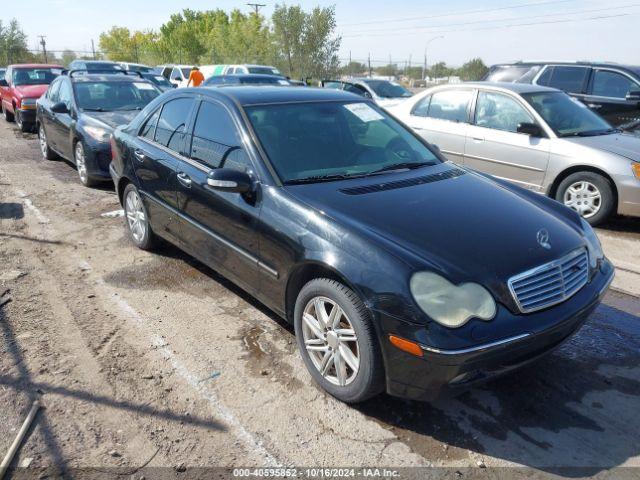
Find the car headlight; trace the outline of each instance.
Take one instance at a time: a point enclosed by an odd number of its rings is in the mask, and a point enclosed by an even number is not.
[[[581,219],[583,233],[587,246],[589,258],[590,268],[596,268],[598,261],[602,259],[604,255],[600,242],[595,232],[589,223],[583,219]]]
[[[109,139],[111,132],[103,128],[95,126],[85,126],[84,129],[87,134],[96,140],[101,141],[106,141]]]
[[[473,283],[464,283],[460,285],[455,285],[439,275],[431,272],[418,272],[413,275],[410,281],[410,290],[416,302],[424,312],[435,321],[447,327],[454,328],[462,326],[469,320],[474,317],[487,321],[492,319],[496,313],[496,304],[490,293],[481,285]]]

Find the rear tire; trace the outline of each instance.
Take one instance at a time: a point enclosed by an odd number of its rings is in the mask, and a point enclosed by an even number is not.
[[[304,362],[311,375],[318,384],[331,395],[346,403],[355,403],[364,401],[382,392],[384,388],[384,365],[377,336],[367,309],[358,296],[349,288],[337,281],[326,278],[319,278],[310,281],[300,291],[295,306],[294,323],[297,342]]]
[[[608,179],[598,173],[587,171],[573,173],[568,176],[559,184],[555,196],[556,200],[580,214],[587,222],[594,226],[606,221],[615,211],[615,197],[612,185]]]
[[[143,250],[151,250],[156,245],[157,239],[150,226],[148,214],[143,202],[140,194],[135,186],[131,182],[124,188],[122,204],[124,209],[125,224],[130,237],[134,244],[139,248]]]
[[[6,110],[6,108],[3,103],[2,106],[2,108],[4,117],[7,122],[13,122],[14,120],[14,115]]]

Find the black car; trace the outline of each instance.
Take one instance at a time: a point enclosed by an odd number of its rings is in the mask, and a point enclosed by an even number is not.
[[[159,90],[163,92],[171,90],[177,87],[170,83],[165,77],[160,74],[155,73],[151,72],[140,72],[139,75],[143,78],[153,83]]]
[[[110,168],[132,240],[141,249],[151,249],[157,236],[164,238],[219,271],[294,325],[299,348],[311,376],[328,392],[347,403],[361,401],[384,390],[394,395],[420,399],[432,398],[445,387],[460,387],[512,370],[554,349],[577,331],[602,298],[613,276],[613,266],[604,256],[593,230],[577,213],[552,200],[513,185],[446,162],[437,151],[372,102],[342,91],[293,87],[232,87],[211,89],[178,89],[151,102],[131,124],[116,129],[112,137],[113,159]]]
[[[276,75],[260,74],[233,74],[231,75],[215,75],[208,78],[203,84],[203,86],[241,85],[275,85],[290,86],[291,82],[284,77]]]
[[[77,70],[78,71],[86,71],[92,73],[114,73],[123,72],[124,70],[121,65],[115,62],[107,61],[81,60],[74,60],[69,65],[69,71]]]
[[[577,98],[614,125],[619,126],[640,120],[640,67],[606,63],[569,63],[555,62],[543,63],[520,62],[511,64],[503,64],[492,66],[484,79],[485,81],[531,83],[560,89]]]
[[[53,159],[59,156],[75,163],[81,182],[86,186],[91,186],[99,181],[110,179],[108,168],[111,159],[109,138],[114,128],[130,121],[151,101],[161,93],[152,83],[136,75],[114,74],[107,75],[71,72],[57,78],[37,103],[36,122],[42,154],[46,159]]]

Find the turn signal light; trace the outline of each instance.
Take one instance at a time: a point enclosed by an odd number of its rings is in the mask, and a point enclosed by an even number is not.
[[[415,356],[422,357],[423,353],[422,349],[417,343],[398,337],[394,335],[389,335],[389,339],[392,344],[401,350],[402,350]]]
[[[640,179],[640,163],[636,163],[632,164],[632,169],[637,179]]]

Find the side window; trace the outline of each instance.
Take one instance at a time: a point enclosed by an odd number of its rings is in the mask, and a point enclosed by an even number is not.
[[[59,95],[59,91],[62,80],[58,81],[54,81],[49,88],[47,92],[47,97],[52,104],[58,102]]]
[[[225,158],[228,160],[231,151],[241,144],[235,124],[226,109],[221,104],[203,101],[200,106],[195,123],[191,145],[191,158],[211,168],[220,168]]]
[[[186,126],[194,101],[192,98],[180,98],[167,102],[164,106],[160,115],[155,135],[155,141],[178,153],[182,153],[181,149],[185,133]]]
[[[533,123],[534,120],[521,104],[514,99],[504,94],[489,92],[480,92],[477,99],[475,125],[482,127],[512,132],[516,132],[519,123]]]
[[[140,131],[139,136],[146,138],[149,140],[154,140],[154,137],[159,116],[160,116],[160,108],[158,108],[147,120],[144,124]]]
[[[594,73],[592,95],[624,99],[630,91],[640,90],[640,86],[639,86],[627,77],[619,73],[605,70],[596,70]]]
[[[473,94],[473,90],[445,90],[433,94],[431,100],[428,111],[428,117],[433,118],[457,122],[467,122],[467,109]]]
[[[536,81],[536,84],[544,86],[548,86],[553,71],[553,67],[547,67],[543,72],[538,78]]]
[[[251,162],[248,156],[243,148],[237,148],[228,153],[227,158],[224,160],[223,167],[245,172],[251,170]]]
[[[587,76],[589,72],[589,69],[584,67],[564,66],[554,66],[549,82],[546,85],[571,93],[582,93]]]
[[[180,75],[180,71],[177,67],[173,69],[173,70],[170,77],[171,80],[178,81],[182,80],[181,73]]]
[[[345,83],[344,86],[344,91],[345,91],[356,94],[360,96],[366,97],[370,98],[371,96],[364,88],[358,85],[351,84],[349,83]]]
[[[62,80],[60,83],[60,87],[58,93],[58,101],[66,104],[70,111],[73,104],[73,95],[72,88],[70,82]]]
[[[427,117],[430,104],[431,100],[431,95],[427,95],[427,96],[419,101],[414,107],[411,113],[412,115],[422,117]]]

